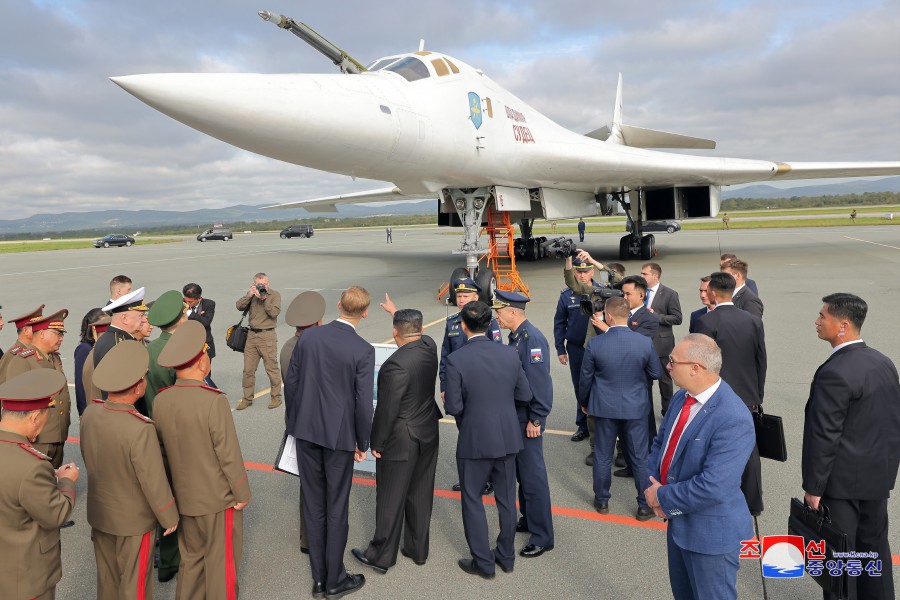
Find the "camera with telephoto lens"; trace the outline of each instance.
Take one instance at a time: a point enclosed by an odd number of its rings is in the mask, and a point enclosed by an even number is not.
[[[575,257],[579,251],[575,243],[571,238],[560,237],[555,239],[551,240],[546,243],[547,253],[551,256],[558,259],[562,258]]]
[[[257,292],[261,295],[268,295],[268,292],[266,288],[266,285],[261,283],[256,285]]]
[[[580,304],[582,313],[588,316],[592,316],[596,313],[603,311],[606,300],[615,297],[624,297],[624,291],[612,287],[598,286],[593,286],[590,294],[582,294]]]

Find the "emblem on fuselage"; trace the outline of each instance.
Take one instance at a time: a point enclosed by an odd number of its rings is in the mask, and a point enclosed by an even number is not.
[[[483,121],[480,96],[474,92],[469,92],[468,95],[470,115],[470,119],[477,130],[479,129]]]

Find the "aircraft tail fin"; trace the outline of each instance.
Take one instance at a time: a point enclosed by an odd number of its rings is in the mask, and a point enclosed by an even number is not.
[[[712,140],[633,126],[622,123],[623,89],[623,74],[619,73],[613,119],[611,126],[605,126],[585,134],[586,136],[613,144],[641,148],[674,148],[697,149],[715,149],[717,143]]]

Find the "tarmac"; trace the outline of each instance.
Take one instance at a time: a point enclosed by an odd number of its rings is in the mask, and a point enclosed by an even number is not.
[[[45,302],[47,311],[69,308],[68,333],[61,350],[69,382],[74,382],[72,363],[82,314],[107,302],[108,282],[114,275],[127,274],[153,298],[194,281],[218,304],[213,326],[217,349],[212,376],[235,406],[240,398],[242,357],[225,346],[224,333],[241,316],[234,306],[259,270],[268,273],[272,287],[282,293],[284,310],[296,294],[309,289],[319,290],[327,300],[326,320],[334,319],[340,291],[353,283],[367,287],[375,301],[358,332],[371,343],[386,342],[391,336],[390,317],[377,306],[387,291],[398,306],[422,309],[429,333],[439,344],[443,334],[442,322],[454,309],[437,302],[437,290],[463,258],[451,254],[459,238],[438,233],[448,230],[395,228],[390,246],[382,230],[318,231],[312,239],[280,240],[276,234],[238,235],[230,242],[194,242],[114,248],[25,253],[4,256],[0,268],[4,315],[11,316]],[[589,444],[571,442],[576,406],[569,371],[553,356],[554,408],[549,417],[545,451],[554,509],[555,549],[536,559],[517,558],[514,572],[486,581],[466,574],[456,566],[457,559],[469,556],[463,532],[459,495],[449,489],[457,477],[455,463],[456,428],[442,423],[429,559],[422,567],[399,555],[397,565],[382,576],[356,562],[349,550],[366,545],[374,529],[375,481],[367,474],[357,476],[350,497],[350,531],[345,563],[350,572],[364,572],[368,583],[354,598],[392,599],[469,598],[627,598],[670,597],[663,521],[640,523],[633,518],[637,507],[633,480],[614,478],[609,515],[598,515],[592,508],[591,470],[583,463]],[[816,337],[814,322],[824,295],[838,291],[856,292],[870,304],[863,335],[868,344],[896,360],[900,354],[895,317],[900,267],[900,241],[896,227],[850,227],[697,231],[657,235],[663,283],[679,292],[686,322],[676,328],[676,338],[686,334],[689,313],[699,307],[698,278],[718,269],[718,254],[729,251],[748,261],[764,301],[769,366],[764,407],[767,413],[783,416],[790,459],[785,463],[762,460],[766,510],[758,520],[762,535],[786,534],[790,497],[801,497],[800,468],[803,413],[813,372],[829,356],[829,346]],[[244,599],[309,598],[312,582],[306,556],[299,553],[297,478],[270,470],[283,433],[284,408],[267,410],[265,393],[249,409],[233,413],[254,496],[245,513],[243,560],[238,575]],[[76,526],[62,530],[63,578],[57,589],[57,600],[81,600],[95,596],[95,565],[85,509],[88,474],[83,471],[74,517]],[[518,265],[532,297],[527,316],[552,341],[552,319],[563,282],[562,261],[548,260]],[[797,580],[765,580],[770,598],[821,598],[820,588],[807,576]],[[742,559],[737,591],[741,598],[763,598],[759,562]],[[589,234],[583,246],[601,261],[614,261],[620,234]],[[894,562],[900,562],[900,508],[889,503]],[[75,418],[65,456],[83,467],[78,445],[79,427]],[[175,581],[156,585],[156,599],[174,599]],[[491,536],[498,531],[492,496],[486,499]],[[279,348],[293,332],[282,321],[278,328]],[[8,324],[0,339],[4,348],[12,344],[15,332]],[[261,364],[257,374],[257,390],[264,391],[269,384]],[[641,260],[626,263],[629,275],[640,271]],[[517,534],[517,550],[527,544],[528,534]]]

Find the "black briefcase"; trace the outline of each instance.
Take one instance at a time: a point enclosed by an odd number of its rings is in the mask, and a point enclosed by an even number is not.
[[[239,352],[244,352],[249,329],[248,327],[242,325],[244,319],[249,311],[244,311],[238,324],[229,327],[226,333],[226,345],[233,350]]]
[[[811,541],[816,543],[825,542],[825,559],[823,563],[834,560],[834,552],[848,552],[848,541],[847,534],[839,530],[831,521],[827,506],[820,502],[820,510],[816,511],[797,498],[792,498],[790,505],[790,514],[788,522],[788,534],[803,536],[806,548]],[[826,568],[821,570],[820,575],[810,575],[824,590],[831,593],[839,600],[847,599],[848,593],[849,575],[845,569],[841,569],[840,575],[834,576]]]
[[[757,412],[753,412],[756,440],[760,457],[783,462],[787,461],[786,441],[781,417],[764,413],[761,404]]]

